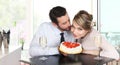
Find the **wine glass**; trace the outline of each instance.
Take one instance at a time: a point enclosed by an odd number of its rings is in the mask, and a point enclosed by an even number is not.
[[[101,59],[100,54],[101,48],[100,47],[102,40],[101,36],[99,35],[95,36],[94,39],[95,45],[99,48],[99,52],[97,56],[98,57],[93,58],[96,60],[101,60],[102,58]]]
[[[41,36],[39,39],[40,46],[40,48],[41,46],[44,51],[47,46],[47,38],[45,36]],[[39,59],[41,60],[46,60],[48,58],[44,56]]]

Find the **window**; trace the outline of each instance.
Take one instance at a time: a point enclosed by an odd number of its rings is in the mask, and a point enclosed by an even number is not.
[[[120,15],[118,14],[120,10],[119,8],[120,4],[119,3],[120,1],[118,0],[113,0],[115,1],[111,0],[101,0],[100,3],[100,15],[101,13],[100,17],[100,21],[101,25],[100,23],[101,29],[101,33],[107,38],[110,43],[116,47],[119,47],[120,49],[120,29],[119,28],[120,24],[119,20],[120,22],[119,16],[120,18]]]
[[[31,5],[31,1],[29,0],[0,0],[0,31],[6,30],[4,31],[8,32],[6,31],[10,30],[10,45],[21,45],[21,43],[29,43],[32,36],[32,31],[31,33],[32,28],[32,24],[31,20],[33,19],[31,19],[32,13],[31,15],[32,10],[31,12],[32,7],[28,6]]]

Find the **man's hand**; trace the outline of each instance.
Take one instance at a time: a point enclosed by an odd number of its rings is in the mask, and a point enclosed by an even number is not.
[[[61,51],[60,51],[59,47],[61,46],[58,46],[58,49],[60,53],[61,54],[65,56],[68,56],[68,54]]]

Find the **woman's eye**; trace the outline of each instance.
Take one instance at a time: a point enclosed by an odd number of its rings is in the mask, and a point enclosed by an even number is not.
[[[82,28],[78,28],[78,30],[84,30]]]

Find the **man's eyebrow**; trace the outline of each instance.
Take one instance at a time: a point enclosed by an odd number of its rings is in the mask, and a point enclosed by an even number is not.
[[[64,24],[68,22],[66,21],[64,22],[62,23]]]

